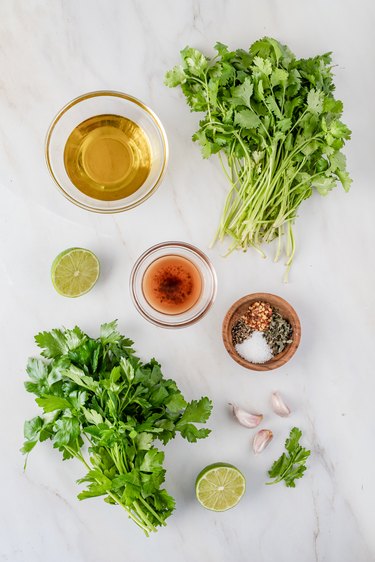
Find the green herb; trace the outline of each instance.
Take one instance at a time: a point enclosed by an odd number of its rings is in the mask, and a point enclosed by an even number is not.
[[[284,350],[286,346],[292,343],[293,330],[291,325],[289,321],[283,317],[273,308],[271,320],[268,330],[264,331],[264,336],[267,342],[271,349],[274,356],[280,353]]]
[[[26,422],[24,428],[25,442],[21,452],[28,454],[39,441],[52,440],[54,447],[61,451],[64,460],[74,457],[80,460],[88,471],[79,481],[87,486],[78,496],[79,500],[102,495],[107,503],[121,505],[132,520],[148,534],[165,523],[175,506],[174,500],[162,486],[165,479],[164,454],[153,445],[156,438],[165,444],[179,433],[191,443],[207,436],[211,430],[196,427],[195,423],[204,423],[210,416],[213,403],[206,397],[187,403],[174,381],[163,377],[159,364],[153,359],[144,365],[134,354],[133,342],[119,334],[116,321],[102,325],[99,339],[91,339],[77,327],[72,330],[54,330],[38,334],[35,338],[44,358],[30,358],[27,365],[28,380],[25,384],[26,390],[36,395],[36,401],[44,413]],[[85,452],[84,445],[88,445],[88,456]]]
[[[287,258],[286,279],[295,251],[295,240],[292,227],[299,206],[303,200],[309,198],[314,190],[324,196],[340,182],[345,190],[349,190],[351,180],[346,169],[346,159],[341,150],[351,133],[347,126],[340,120],[344,105],[333,97],[334,87],[330,52],[310,59],[297,59],[287,47],[270,38],[264,38],[252,44],[249,50],[229,51],[227,46],[217,42],[215,48],[218,54],[210,59],[197,50],[186,46],[181,52],[182,64],[167,72],[165,82],[168,87],[180,86],[192,111],[205,112],[198,131],[193,136],[193,140],[200,144],[204,159],[217,153],[231,188],[226,200],[216,238],[222,240],[227,234],[234,240],[228,250],[254,248],[264,255],[260,245],[278,238],[275,261],[279,258],[284,247]]]
[[[275,479],[272,481],[267,483],[268,485],[277,483],[283,480],[287,487],[295,487],[295,480],[302,477],[307,468],[305,463],[311,452],[300,445],[299,443],[302,433],[300,429],[295,427],[291,429],[290,434],[285,443],[285,447],[288,452],[282,454],[279,459],[274,462],[271,468],[268,472],[269,477]]]

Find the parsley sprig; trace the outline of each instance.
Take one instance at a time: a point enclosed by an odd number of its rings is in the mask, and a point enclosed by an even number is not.
[[[302,435],[301,430],[296,427],[292,427],[289,437],[286,439],[285,446],[287,453],[282,454],[279,459],[274,462],[271,468],[268,472],[269,477],[275,479],[270,482],[267,482],[267,485],[279,483],[283,480],[287,487],[295,487],[295,480],[301,478],[307,469],[306,462],[311,452],[300,445],[299,441]]]
[[[61,451],[64,460],[75,457],[83,463],[88,472],[78,481],[87,487],[77,495],[80,500],[103,495],[106,503],[122,505],[130,518],[148,535],[164,523],[175,508],[175,501],[162,486],[165,479],[164,452],[155,447],[155,439],[167,444],[178,433],[192,443],[210,434],[210,429],[196,427],[196,423],[205,423],[210,415],[213,403],[206,397],[187,403],[174,381],[163,377],[159,363],[154,359],[145,364],[134,355],[133,342],[119,334],[116,321],[101,326],[100,337],[96,339],[90,338],[78,328],[43,332],[34,337],[44,358],[30,358],[27,365],[28,380],[25,384],[26,390],[36,395],[36,402],[44,412],[26,422],[24,427],[25,441],[21,452],[28,454],[39,441],[52,440],[54,447]],[[88,456],[84,451],[88,444]]]
[[[222,241],[227,235],[233,239],[230,250],[253,247],[264,256],[261,245],[278,238],[275,262],[285,250],[287,262],[286,279],[295,251],[295,240],[292,226],[300,204],[315,191],[324,196],[340,182],[347,192],[352,182],[346,169],[346,159],[341,150],[352,133],[341,120],[343,103],[335,99],[331,57],[329,53],[306,59],[297,59],[288,47],[271,38],[267,37],[255,42],[247,51],[240,49],[231,52],[222,42],[215,45],[217,55],[210,59],[196,49],[187,47],[181,51],[182,64],[175,67],[166,74],[165,84],[170,87],[180,86],[192,111],[205,113],[193,138],[201,147],[203,158],[218,153],[222,167],[231,187],[226,200],[216,238]]]

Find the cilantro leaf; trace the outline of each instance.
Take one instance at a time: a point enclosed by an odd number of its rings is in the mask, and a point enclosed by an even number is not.
[[[253,248],[263,255],[262,244],[279,238],[276,261],[284,251],[287,265],[285,280],[294,257],[295,249],[293,226],[300,204],[311,195],[313,187],[324,196],[340,182],[346,192],[352,183],[345,163],[341,162],[336,168],[327,165],[326,158],[341,150],[351,135],[351,131],[341,120],[343,103],[333,97],[334,89],[331,52],[306,59],[298,59],[287,46],[270,37],[264,37],[251,45],[247,51],[240,49],[231,52],[226,45],[218,42],[215,46],[217,53],[211,60],[198,50],[188,47],[181,51],[182,64],[167,73],[166,84],[171,87],[180,86],[191,110],[204,113],[192,138],[199,143],[203,159],[218,153],[230,186],[216,238],[221,241],[227,237],[231,238],[230,250]],[[255,166],[252,154],[264,153],[262,162]],[[299,182],[301,173],[310,178],[308,182]]]
[[[217,42],[214,47],[220,56],[224,56],[228,54],[228,46],[220,42]]]
[[[235,113],[235,123],[244,128],[249,129],[255,129],[259,126],[260,122],[259,118],[252,110],[246,109]]]
[[[176,65],[174,68],[166,73],[164,82],[166,86],[171,87],[175,87],[175,86],[183,84],[186,80],[186,76],[184,71],[181,65]]]
[[[307,99],[307,107],[310,112],[315,114],[319,114],[323,112],[324,95],[322,91],[318,91],[314,89],[312,89],[308,92]]]
[[[282,119],[283,115],[280,109],[276,99],[272,96],[267,96],[266,100],[265,102],[267,106],[278,119]]]
[[[250,79],[251,78],[246,78],[242,84],[234,88],[232,92],[233,101],[235,101],[235,105],[237,105],[236,100],[237,100],[243,105],[250,107],[250,99],[253,93],[254,87]]]
[[[208,67],[208,61],[202,53],[196,49],[188,47],[186,47],[180,52],[186,68],[192,75],[197,76],[201,76]]]
[[[272,70],[271,79],[272,86],[276,86],[280,84],[281,84],[285,85],[287,83],[289,76],[288,72],[285,70],[277,67]]]
[[[349,175],[349,173],[345,170],[337,170],[336,172],[339,179],[345,191],[348,192],[350,188],[352,181],[352,180]]]
[[[272,64],[269,58],[263,58],[259,56],[255,56],[253,62],[255,68],[260,70],[261,72],[267,76],[271,74],[272,72]]]

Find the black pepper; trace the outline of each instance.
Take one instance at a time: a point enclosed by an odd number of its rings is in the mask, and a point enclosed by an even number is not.
[[[243,321],[245,320],[239,319],[233,326],[231,330],[233,344],[235,345],[243,343],[251,334],[254,331]]]

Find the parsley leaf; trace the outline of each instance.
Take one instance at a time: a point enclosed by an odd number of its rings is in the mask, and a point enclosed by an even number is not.
[[[36,404],[42,409],[40,415],[24,423],[25,442],[21,450],[27,456],[39,441],[51,440],[54,446],[62,453],[63,459],[76,458],[82,462],[87,472],[78,482],[87,486],[77,496],[81,500],[101,495],[107,503],[117,504],[126,510],[129,516],[147,535],[163,525],[174,509],[175,501],[162,486],[165,478],[164,453],[157,448],[157,439],[166,445],[178,432],[191,443],[207,436],[211,430],[194,425],[205,423],[211,413],[212,403],[207,397],[187,402],[173,380],[164,378],[160,364],[154,359],[145,364],[133,354],[132,341],[122,336],[117,327],[117,321],[101,325],[99,339],[90,338],[77,327],[72,330],[57,329],[37,334],[36,340],[45,358],[29,358],[26,369],[29,379],[25,384],[26,390],[36,395]],[[188,52],[189,64],[204,66],[205,62],[194,52]]]
[[[306,461],[312,452],[302,447],[299,443],[302,433],[299,428],[295,427],[291,429],[289,437],[286,439],[285,446],[288,454],[284,453],[274,462],[268,473],[269,477],[275,479],[272,481],[267,483],[268,485],[277,483],[283,480],[287,487],[295,487],[295,480],[301,478],[307,469]]]
[[[56,410],[63,410],[71,406],[70,402],[66,399],[59,396],[51,395],[45,395],[47,396],[36,398],[36,402],[44,411],[46,413],[52,412]]]
[[[199,400],[194,400],[187,404],[185,410],[176,425],[177,429],[181,427],[187,423],[191,422],[204,423],[209,418],[212,408],[212,402],[207,397],[203,397]]]
[[[66,353],[67,353],[68,349],[67,341],[63,331],[58,329],[54,329],[49,332],[42,332],[36,335],[35,338],[37,345],[43,349],[42,354],[44,357],[51,358],[57,357]]]

